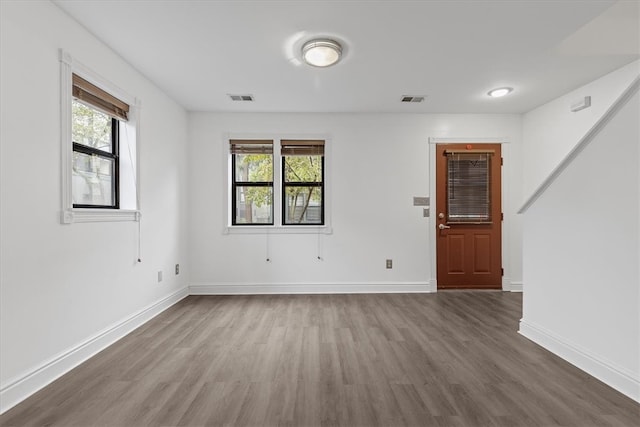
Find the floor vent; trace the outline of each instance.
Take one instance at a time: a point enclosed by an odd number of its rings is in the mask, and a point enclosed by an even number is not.
[[[403,95],[401,101],[401,102],[408,103],[419,103],[424,101],[425,97],[426,96],[413,96]]]
[[[228,94],[229,97],[234,101],[246,101],[250,102],[254,101],[253,95],[238,95]]]

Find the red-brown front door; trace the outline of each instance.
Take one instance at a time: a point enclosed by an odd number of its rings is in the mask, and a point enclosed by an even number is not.
[[[501,203],[501,144],[464,144],[438,144],[436,148],[436,203],[437,285],[439,289],[457,288],[478,289],[500,289],[502,280],[501,249],[501,226],[502,222]]]

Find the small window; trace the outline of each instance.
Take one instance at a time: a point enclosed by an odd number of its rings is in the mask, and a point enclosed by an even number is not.
[[[273,177],[273,140],[230,140],[230,150],[232,159],[232,225],[273,225],[273,202],[274,198]]]
[[[139,221],[138,146],[140,139],[139,119],[141,110],[141,101],[76,60],[66,51],[60,49],[60,106],[61,194],[61,223],[68,224],[88,222]]]
[[[282,178],[283,225],[324,225],[324,141],[295,140],[281,140]]]
[[[447,221],[454,223],[486,223],[492,221],[491,215],[490,172],[491,153],[453,153],[447,153],[447,169],[448,173],[447,184]]]
[[[73,99],[72,108],[73,161],[72,166],[72,195],[74,208],[119,208],[118,197],[119,192],[118,183],[119,166],[118,157],[118,127],[117,120]]]
[[[74,208],[104,208],[119,209],[120,192],[119,185],[119,141],[120,121],[126,121],[130,106],[73,73],[72,123],[71,128],[73,150],[71,191]]]

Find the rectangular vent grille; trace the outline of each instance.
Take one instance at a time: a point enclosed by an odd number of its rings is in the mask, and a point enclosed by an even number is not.
[[[424,101],[425,97],[426,96],[413,96],[403,95],[401,101],[401,102],[408,103],[419,103]]]
[[[234,101],[246,101],[250,102],[254,101],[253,95],[240,95],[228,94],[229,97]]]

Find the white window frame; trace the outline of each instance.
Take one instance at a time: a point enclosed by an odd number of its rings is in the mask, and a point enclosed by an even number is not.
[[[61,115],[61,135],[60,139],[61,149],[61,223],[66,224],[85,222],[99,222],[140,221],[140,205],[139,155],[140,149],[140,101],[122,90],[73,58],[69,53],[61,49],[59,53],[61,68],[61,94],[60,99]],[[72,194],[72,173],[73,151],[71,122],[72,123],[72,74],[78,75],[93,84],[126,103],[130,105],[129,120],[123,125],[132,130],[128,143],[134,146],[130,161],[134,165],[133,184],[126,186],[120,185],[121,199],[123,191],[127,191],[127,198],[135,201],[135,208],[106,209],[90,208],[74,208]],[[121,157],[126,154],[121,150]]]
[[[331,174],[332,167],[331,154],[332,146],[330,137],[326,135],[310,134],[234,134],[225,134],[222,139],[223,181],[224,188],[222,208],[224,209],[222,217],[224,222],[222,234],[332,234],[331,217],[331,208],[332,186]],[[324,140],[324,225],[282,225],[282,173],[281,140]],[[232,155],[230,151],[230,140],[252,140],[250,139],[265,140],[273,140],[273,171],[274,175],[273,190],[273,225],[232,225],[231,198],[235,196],[231,192],[232,172]]]

